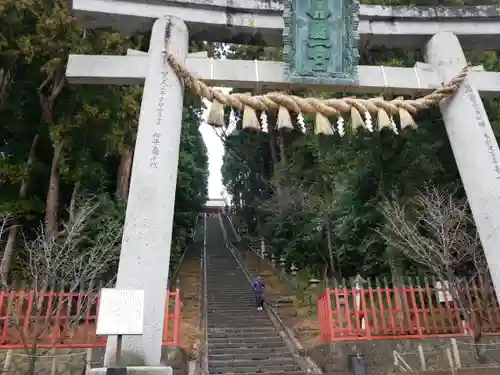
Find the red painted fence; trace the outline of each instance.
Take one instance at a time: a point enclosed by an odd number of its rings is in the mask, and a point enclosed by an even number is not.
[[[486,288],[482,285],[475,284],[457,287],[453,294],[445,287],[431,287],[427,282],[422,286],[409,286],[389,287],[385,283],[384,287],[368,288],[354,288],[340,287],[333,289],[327,289],[318,298],[318,315],[322,340],[324,343],[341,341],[405,339],[471,336],[479,331],[486,335],[500,334],[500,309],[491,287]],[[452,295],[459,297],[454,299]],[[455,299],[461,301],[456,303]]]
[[[77,293],[57,292],[9,291],[0,293],[0,349],[7,349],[24,348],[30,346],[35,342],[39,348],[95,348],[106,347],[106,337],[95,335],[97,321],[99,296],[94,292],[81,292]],[[163,336],[163,346],[175,346],[179,345],[181,303],[179,290],[169,292],[166,306]]]

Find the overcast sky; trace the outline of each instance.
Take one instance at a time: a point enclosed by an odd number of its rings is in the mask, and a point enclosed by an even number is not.
[[[208,150],[209,164],[209,179],[208,194],[210,199],[219,199],[227,196],[222,181],[221,169],[222,165],[222,160],[224,152],[224,147],[222,142],[212,127],[204,122],[199,128]],[[204,120],[206,120],[211,103],[204,99],[205,106],[206,108],[203,115]],[[227,46],[222,44],[222,53],[221,60],[226,58],[224,51],[227,51]],[[230,88],[219,88],[228,93],[233,89]],[[223,196],[221,193],[224,191]]]
[[[224,146],[212,127],[204,122],[199,128],[208,150],[209,166],[209,179],[208,190],[209,198],[214,199],[221,198],[221,192],[224,188],[222,182],[221,170],[224,151]],[[204,119],[206,119],[208,112],[209,103],[207,101],[207,108],[204,114]]]

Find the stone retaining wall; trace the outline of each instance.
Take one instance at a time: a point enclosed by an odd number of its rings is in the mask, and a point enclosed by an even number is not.
[[[456,344],[454,348],[449,339],[407,340],[366,341],[335,343],[319,346],[308,350],[308,354],[324,372],[333,375],[343,375],[348,374],[349,363],[349,356],[360,352],[364,357],[364,361],[370,375],[380,375],[395,374],[403,371],[400,366],[405,362],[409,367],[409,372],[428,370],[447,370],[443,372],[436,372],[435,375],[444,375],[453,366],[459,367],[454,357],[458,357],[460,365],[464,369],[475,369],[488,366],[500,367],[500,338],[485,338],[478,348],[484,353],[484,361],[478,360],[476,348],[470,338],[456,339]],[[399,353],[401,360],[395,365],[394,350]],[[497,367],[495,374],[500,374]],[[426,363],[423,369],[422,362]],[[418,350],[421,344],[421,351]],[[450,365],[450,356],[452,361]]]
[[[103,366],[104,348],[96,348],[94,349],[60,349],[49,351],[41,349],[37,354],[38,357],[35,363],[35,375],[83,375],[88,369]],[[29,359],[24,350],[4,350],[0,352],[0,375],[25,375],[28,367]],[[175,347],[167,347],[162,349],[162,364],[173,368],[173,375],[188,375],[188,361],[186,353],[183,348]],[[133,362],[124,352],[123,357],[124,363],[129,360]],[[139,363],[130,363],[130,365],[142,365]]]
[[[426,371],[422,371],[410,373],[406,372],[404,373],[394,374],[397,375],[496,375],[500,374],[500,367],[493,367],[489,368],[472,368],[464,369],[448,370]]]

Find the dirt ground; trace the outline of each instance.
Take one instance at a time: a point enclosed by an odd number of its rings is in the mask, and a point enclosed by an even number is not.
[[[199,255],[196,250],[192,250],[186,256],[179,269],[178,278],[180,281],[180,286],[182,307],[181,314],[180,345],[187,351],[189,358],[196,358],[198,354],[202,335],[202,331],[199,329],[200,295],[201,276],[200,271],[200,262]]]
[[[250,268],[255,275],[260,274],[264,281],[266,286],[266,297],[268,302],[272,303],[279,316],[287,327],[293,330],[297,338],[306,349],[313,348],[321,343],[316,301],[317,297],[321,292],[321,288],[315,289],[311,289],[304,285],[293,286],[290,282],[278,276],[280,273],[279,268],[273,269],[272,265],[269,261],[261,260],[254,251],[243,251],[242,255],[248,268]],[[296,281],[296,285],[301,283]]]

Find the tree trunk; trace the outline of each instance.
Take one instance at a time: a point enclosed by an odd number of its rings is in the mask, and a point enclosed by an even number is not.
[[[272,161],[273,173],[276,173],[277,167],[279,163],[276,151],[276,136],[272,133],[271,132],[269,139],[269,145],[271,156]]]
[[[3,68],[0,68],[0,108],[4,104],[8,97],[10,92],[11,85],[13,81],[13,75],[12,73],[18,58],[5,58],[2,62]]]
[[[280,152],[281,164],[283,166],[283,168],[286,163],[285,143],[284,136],[284,130],[280,130],[279,145]]]
[[[70,222],[74,222],[75,214],[77,203],[77,199],[79,194],[80,188],[80,181],[79,181],[75,183],[72,193],[70,202],[69,213],[69,220]]]
[[[116,195],[118,199],[125,201],[127,200],[129,188],[133,158],[133,154],[132,150],[127,148],[121,153],[120,164],[118,170]]]
[[[63,141],[59,141],[54,148],[54,152],[52,161],[48,192],[47,196],[45,214],[45,227],[47,239],[52,239],[57,232],[58,226],[58,221],[57,223],[58,215],[60,182],[59,165],[63,147]]]
[[[0,266],[0,276],[4,282],[7,280],[10,269],[13,251],[19,229],[19,220],[15,220],[9,230],[7,241],[4,250]],[[21,183],[19,194],[19,199],[24,199],[26,196],[28,188],[30,170],[35,158],[35,152],[40,136],[36,134],[32,142],[28,158],[26,163],[23,177]]]
[[[333,255],[333,247],[331,231],[332,231],[331,224],[330,220],[328,220],[326,224],[327,240],[329,258],[331,273],[334,278],[335,274],[335,265]]]
[[[29,349],[28,350],[28,366],[27,370],[26,375],[35,375],[35,370],[37,355],[37,340],[35,339],[33,343]]]
[[[274,134],[270,134],[269,143],[270,151],[271,155],[272,163],[273,174],[275,175],[278,169],[279,162],[278,159],[276,151],[276,137]],[[279,180],[278,182],[276,190],[276,191],[278,198],[279,207],[281,208],[282,206],[283,195]]]

